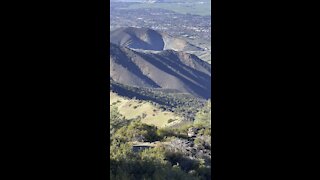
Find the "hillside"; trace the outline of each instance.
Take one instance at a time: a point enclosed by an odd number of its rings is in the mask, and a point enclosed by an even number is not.
[[[134,49],[153,50],[158,51],[170,49],[178,51],[200,51],[203,49],[196,46],[182,39],[173,37],[165,33],[154,30],[147,28],[125,27],[119,28],[110,32],[110,42],[119,46],[123,46],[128,47]]]
[[[181,179],[188,180],[211,179],[211,80],[210,47],[195,36],[187,36],[196,39],[191,41],[173,37],[188,37],[183,35],[169,34],[147,28],[136,28],[130,27],[111,30],[110,51],[110,120],[110,179],[118,180],[127,179],[133,180],[148,179]],[[127,16],[133,16],[129,12]],[[145,21],[142,17],[138,19]]]
[[[134,119],[140,117],[141,117],[141,122],[146,124],[153,125],[154,125],[160,128],[174,125],[178,123],[183,119],[170,111],[166,111],[158,107],[147,101],[140,100],[127,98],[120,96],[114,92],[110,92],[110,106],[113,107],[117,107],[118,110],[125,118],[130,119]]]
[[[148,53],[138,52],[125,47],[120,47],[111,43],[110,46],[110,78],[119,83],[137,87],[156,88],[176,90],[183,93],[189,93],[197,97],[206,98],[210,98],[211,94],[211,66],[194,55],[183,52],[178,52],[171,50],[167,50],[156,53]]]

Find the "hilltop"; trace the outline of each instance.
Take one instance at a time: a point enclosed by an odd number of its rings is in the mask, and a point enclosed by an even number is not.
[[[174,37],[166,33],[157,31],[149,28],[124,27],[116,29],[110,32],[110,42],[119,46],[123,46],[128,47],[134,49],[151,50],[158,51],[167,50],[169,49],[179,51],[199,51],[203,50],[203,49],[192,44],[183,39]]]

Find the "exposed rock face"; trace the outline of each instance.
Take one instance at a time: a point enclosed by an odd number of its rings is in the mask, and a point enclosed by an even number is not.
[[[141,142],[145,142],[146,138],[144,136],[140,135],[137,135],[133,137],[132,140],[133,141]]]
[[[199,158],[210,159],[211,159],[211,150],[209,149],[203,148],[205,147],[195,145],[193,141],[179,138],[176,138],[168,144],[167,149],[172,151],[175,152],[180,152],[182,153],[191,159]]]
[[[188,134],[187,132],[188,136],[189,137],[196,137],[196,136],[198,129],[193,127],[190,127],[188,130]]]

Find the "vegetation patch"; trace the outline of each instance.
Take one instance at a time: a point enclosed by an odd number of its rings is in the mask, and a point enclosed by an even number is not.
[[[117,107],[118,111],[127,119],[135,119],[139,117],[141,118],[141,122],[146,123],[144,124],[154,125],[158,127],[165,127],[169,125],[173,125],[175,123],[179,123],[182,119],[181,117],[172,112],[168,111],[163,111],[158,107],[149,102],[145,101],[131,99],[127,99],[116,94],[117,93],[110,92],[110,106],[112,106]]]

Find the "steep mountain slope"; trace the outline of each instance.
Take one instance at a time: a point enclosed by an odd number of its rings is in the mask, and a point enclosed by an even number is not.
[[[211,86],[211,66],[194,55],[183,52],[178,52],[171,50],[167,50],[156,53],[148,53],[138,52],[125,47],[120,47],[114,44],[110,43],[110,78],[116,82],[123,84],[137,87],[152,88],[173,89],[185,93],[189,93],[195,96],[203,98],[210,98]]]
[[[178,51],[198,51],[202,50],[201,48],[191,44],[186,41],[182,39],[173,37],[165,33],[163,33],[147,28],[124,27],[126,28],[121,28],[114,30],[110,32],[110,42],[120,46],[123,46],[135,49],[152,50],[158,51],[170,49]]]

